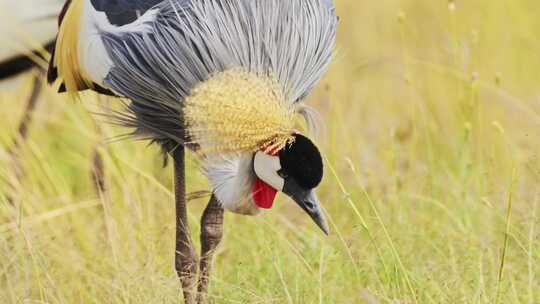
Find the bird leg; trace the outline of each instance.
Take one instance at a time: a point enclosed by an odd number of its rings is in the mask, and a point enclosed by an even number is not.
[[[29,126],[32,120],[33,115],[38,102],[39,96],[42,89],[42,74],[41,72],[34,76],[31,93],[28,100],[27,104],[17,130],[17,133],[12,146],[7,151],[12,161],[12,167],[15,173],[15,175],[19,180],[24,174],[23,167],[20,160],[19,155],[21,147],[27,139]],[[12,196],[8,196],[7,200],[10,204],[14,205],[14,200]],[[13,184],[11,184],[12,189],[17,187]]]
[[[93,146],[91,165],[91,177],[94,184],[95,188],[97,194],[104,194],[107,190],[107,186],[105,176],[105,169],[104,156],[101,151],[99,147],[103,146],[99,143]],[[100,143],[105,136],[102,129],[99,124],[98,125],[94,119],[93,122],[95,131],[98,136]],[[112,115],[109,104],[103,106],[103,103],[109,102],[104,96],[100,96],[99,100],[102,105],[106,111],[105,115]]]
[[[93,152],[92,161],[91,177],[95,187],[98,194],[104,193],[106,190],[105,177],[105,173],[104,162],[102,157],[97,147],[95,147]]]
[[[14,161],[17,173],[21,174],[23,172],[20,172],[21,168],[19,167],[17,154],[20,147],[24,142],[27,139],[29,126],[31,122],[34,112],[38,102],[38,98],[40,94],[42,87],[42,74],[40,73],[34,76],[31,93],[28,100],[27,104],[20,122],[18,127],[18,131],[12,147],[7,151],[12,157]]]
[[[223,232],[224,210],[216,199],[213,194],[201,218],[201,234],[200,238],[201,244],[201,251],[200,270],[198,286],[198,290],[197,303],[201,304],[205,303],[206,295],[208,289],[210,272],[212,265],[214,253],[222,238]]]
[[[175,267],[183,288],[184,300],[186,304],[195,304],[196,295],[195,288],[197,269],[197,257],[194,249],[192,243],[189,230],[187,214],[186,201],[185,170],[185,151],[183,146],[179,146],[173,151],[174,167],[174,175],[176,210],[176,240]]]

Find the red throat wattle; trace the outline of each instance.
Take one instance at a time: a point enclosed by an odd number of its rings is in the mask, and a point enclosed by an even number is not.
[[[273,205],[274,200],[277,194],[277,190],[272,187],[257,177],[256,176],[254,183],[252,191],[254,201],[259,208],[270,209]]]
[[[258,207],[264,209],[268,209],[272,208],[274,201],[278,191],[268,184],[262,180],[255,176],[255,180],[253,186],[252,193],[254,201]],[[279,153],[279,150],[274,150],[266,153],[270,155],[275,156]]]

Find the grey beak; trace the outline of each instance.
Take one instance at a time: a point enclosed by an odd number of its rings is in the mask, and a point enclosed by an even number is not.
[[[326,235],[329,235],[329,230],[327,222],[315,192],[314,189],[305,190],[300,187],[294,179],[287,177],[285,181],[283,192],[293,199],[313,220],[321,229]]]

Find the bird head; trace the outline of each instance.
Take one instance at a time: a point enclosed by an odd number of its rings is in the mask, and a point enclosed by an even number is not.
[[[214,75],[197,86],[186,100],[184,110],[188,133],[193,142],[198,145],[198,152],[204,156],[206,170],[218,198],[227,209],[246,214],[244,208],[238,209],[240,197],[246,194],[253,200],[247,204],[248,214],[256,213],[259,209],[268,209],[272,207],[277,192],[284,193],[297,203],[316,223],[327,234],[328,227],[314,190],[322,180],[323,166],[321,154],[313,142],[305,136],[294,131],[300,107],[298,103],[287,102],[287,96],[277,80],[272,74],[258,74],[239,68],[232,68]],[[231,167],[230,155],[236,156],[243,155],[248,156],[250,162],[243,162]],[[223,174],[233,170],[234,174]]]
[[[326,235],[329,231],[327,223],[316,194],[315,189],[321,182],[323,175],[323,164],[321,155],[319,150],[311,140],[300,134],[294,134],[294,141],[278,151],[271,152],[265,151],[259,151],[255,153],[253,164],[256,177],[253,188],[253,197],[256,204],[261,208],[271,208],[276,192],[280,191],[288,196],[313,219],[316,224],[322,229]]]

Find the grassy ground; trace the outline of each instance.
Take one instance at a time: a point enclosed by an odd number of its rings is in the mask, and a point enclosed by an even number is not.
[[[540,303],[540,237],[539,233],[540,131],[540,15],[537,0],[461,1],[449,5],[446,1],[392,0],[371,1],[337,0],[340,17],[339,52],[329,74],[309,100],[321,110],[327,123],[327,137],[322,142],[327,159],[326,176],[319,192],[331,222],[332,235],[325,238],[293,203],[281,197],[273,210],[255,218],[227,214],[224,241],[219,249],[210,294],[216,303]],[[14,89],[0,92],[0,303],[180,303],[180,292],[173,266],[174,207],[172,197],[171,167],[163,169],[157,148],[138,142],[120,142],[99,146],[106,165],[106,180],[110,191],[101,197],[95,196],[89,174],[93,146],[123,131],[102,124],[101,136],[84,107],[94,110],[99,101],[90,95],[83,106],[48,91],[42,96],[28,142],[19,153],[26,173],[17,179],[8,151],[31,81],[28,76]],[[191,156],[188,187],[191,192],[207,188]],[[192,233],[197,240],[198,220],[205,200],[190,201]]]

